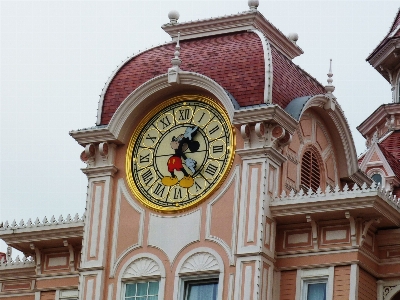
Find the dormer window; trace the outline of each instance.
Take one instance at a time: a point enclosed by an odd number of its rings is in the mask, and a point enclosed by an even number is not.
[[[381,186],[382,184],[382,176],[380,174],[376,173],[377,174],[372,175],[372,177],[371,177],[375,182]]]
[[[306,192],[310,188],[315,192],[319,188],[321,184],[321,170],[320,166],[317,152],[313,149],[309,149],[304,152],[302,159],[301,168],[301,186]]]

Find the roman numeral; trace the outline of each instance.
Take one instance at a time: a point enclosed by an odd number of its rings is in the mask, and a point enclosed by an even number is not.
[[[161,124],[162,122],[163,128],[161,129],[164,129],[168,127],[170,124],[171,126],[171,123],[169,119],[168,120],[168,116],[166,116],[161,119],[160,120]]]
[[[203,113],[199,120],[198,121],[199,124],[202,120],[205,114],[205,112],[203,112]]]
[[[206,173],[212,176],[214,176],[216,172],[218,169],[218,167],[214,165],[210,164],[209,164],[206,169],[205,172]]]
[[[155,189],[154,190],[154,194],[155,194],[160,197],[163,195],[165,188],[165,186],[159,183],[157,183],[157,185]]]
[[[139,161],[141,163],[146,163],[150,161],[150,153],[146,154],[148,155],[141,156],[140,154]]]
[[[203,189],[202,188],[195,180],[195,187],[197,193],[198,191]]]
[[[190,113],[189,109],[185,109],[183,110],[179,110],[179,119],[178,119],[179,121],[184,120],[190,119],[189,118],[189,111]]]
[[[212,134],[216,132],[219,128],[219,125],[217,125],[208,132],[211,134]]]
[[[152,169],[149,169],[141,175],[143,180],[146,186],[147,185],[153,180],[153,174],[151,170]]]
[[[174,200],[179,199],[183,198],[182,197],[182,192],[180,188],[175,188],[174,191]]]
[[[213,146],[213,153],[216,153],[223,152],[223,145],[215,145],[217,146]]]
[[[151,140],[152,143],[154,143],[157,138],[158,137],[153,137],[148,134],[147,134],[146,138],[147,140]]]

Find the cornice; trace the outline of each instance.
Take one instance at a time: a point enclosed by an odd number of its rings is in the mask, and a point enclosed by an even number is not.
[[[180,40],[185,40],[203,37],[249,30],[254,30],[258,29],[265,34],[269,41],[287,56],[291,59],[295,58],[303,53],[302,49],[290,40],[278,29],[274,26],[258,11],[247,11],[242,13],[226,16],[195,21],[173,24],[169,23],[162,26],[162,29],[168,33],[172,37],[173,41],[177,41],[178,32],[180,32]]]
[[[389,104],[384,104],[380,106],[365,120],[358,126],[356,127],[358,131],[362,134],[364,138],[366,138],[368,134],[376,130],[376,126],[380,123],[382,122],[386,122],[386,117],[392,115],[399,114],[400,112],[400,103],[391,103]]]
[[[109,129],[108,127],[94,127],[85,129],[78,130],[74,130],[69,132],[70,136],[72,136],[79,144],[83,146],[87,144],[94,143],[106,142],[118,144],[122,144],[122,142],[117,139]]]
[[[233,119],[233,125],[253,124],[260,122],[269,122],[273,121],[280,125],[291,134],[293,134],[298,125],[297,121],[293,118],[285,111],[281,107],[277,105],[261,105],[263,106],[258,106],[241,109],[235,111]]]
[[[260,148],[239,149],[236,150],[236,153],[243,159],[257,159],[270,157],[273,160],[279,165],[280,165],[287,160],[285,156],[284,156],[278,151],[275,148],[271,147],[258,147]]]
[[[113,165],[108,165],[110,166],[93,167],[83,168],[80,170],[85,174],[86,174],[88,178],[93,178],[105,176],[114,176],[114,175],[118,170],[118,168]]]
[[[366,60],[375,68],[378,68],[381,63],[394,51],[392,50],[399,49],[400,47],[400,39],[396,38],[390,38],[385,44],[384,46],[377,51],[372,53],[368,56]]]
[[[78,223],[66,224],[54,226],[45,226],[33,228],[16,229],[3,231],[1,234],[1,237],[7,244],[15,247],[16,244],[27,243],[42,241],[58,240],[62,239],[75,238],[83,238],[83,229],[84,225],[83,221]]]

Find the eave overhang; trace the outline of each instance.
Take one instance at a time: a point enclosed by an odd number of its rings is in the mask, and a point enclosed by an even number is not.
[[[93,143],[107,142],[117,144],[122,144],[114,135],[109,129],[110,128],[102,126],[100,127],[94,127],[85,129],[77,130],[70,131],[69,134],[82,146],[84,146],[88,144]]]
[[[388,72],[390,72],[393,65],[399,60],[400,52],[400,38],[391,38],[382,46],[378,48],[365,59],[390,83],[390,76]]]
[[[281,126],[291,134],[293,134],[298,126],[298,122],[279,106],[277,105],[260,105],[251,107],[243,108],[239,110],[235,110],[233,120],[233,125],[239,126],[245,124],[253,124],[263,122],[275,123]]]
[[[0,231],[0,238],[8,245],[26,254],[34,253],[34,247],[43,248],[47,248],[64,247],[64,241],[80,247],[83,236],[84,222],[79,220],[79,222],[64,224],[52,224],[20,228],[15,228],[9,227]]]
[[[388,104],[384,104],[380,106],[365,120],[358,126],[356,127],[359,132],[361,133],[364,138],[366,138],[374,132],[376,131],[376,126],[380,126],[378,125],[387,121],[386,120],[389,116],[394,115],[399,113],[400,109],[400,103],[392,103]]]

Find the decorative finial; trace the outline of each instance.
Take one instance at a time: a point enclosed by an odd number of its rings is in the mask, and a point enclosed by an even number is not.
[[[178,20],[180,16],[179,12],[175,10],[171,10],[168,14],[168,18],[170,19],[170,24],[177,24],[178,22]]]
[[[180,51],[179,52],[180,48],[179,42],[180,36],[180,32],[178,32],[177,43],[175,49],[174,56],[171,60],[172,67],[168,69],[168,82],[171,84],[177,83],[179,84],[180,83],[179,76],[180,66],[182,62],[180,58],[179,59]]]
[[[299,37],[297,33],[289,33],[287,37],[288,37],[288,39],[292,41],[295,45],[296,43],[297,42]]]
[[[248,0],[248,4],[250,11],[257,11],[257,9],[259,5],[259,0]]]
[[[332,76],[333,76],[332,69],[332,59],[330,59],[330,64],[329,73],[327,74],[328,78],[327,80],[328,84],[328,85],[325,86],[325,89],[327,93],[331,94],[335,89],[335,88],[332,84],[333,81]]]

